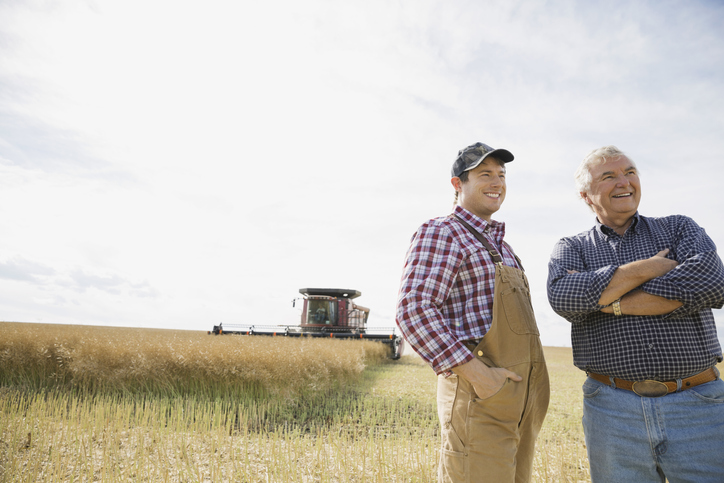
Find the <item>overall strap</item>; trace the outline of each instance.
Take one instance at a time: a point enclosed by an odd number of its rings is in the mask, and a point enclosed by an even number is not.
[[[489,253],[493,259],[494,263],[502,265],[503,261],[501,256],[497,250],[493,247],[491,243],[483,237],[480,233],[461,218],[457,215],[454,215],[457,220],[477,238],[483,245]]]
[[[502,265],[503,261],[501,256],[495,247],[487,240],[474,228],[466,222],[455,213],[455,218],[478,239],[483,245],[489,253],[493,259],[494,263]],[[522,271],[523,266],[519,258],[514,254],[516,260]]]

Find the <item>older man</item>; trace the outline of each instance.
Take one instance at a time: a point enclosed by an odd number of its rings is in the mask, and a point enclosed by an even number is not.
[[[689,217],[678,215],[650,219],[637,212],[642,191],[635,163],[613,145],[592,151],[583,161],[576,174],[577,190],[598,218],[593,229],[558,241],[549,262],[548,295],[552,308],[571,323],[574,364],[589,375],[584,385],[583,423],[593,482],[600,482],[724,482],[724,385],[714,365],[723,359],[711,309],[724,305],[724,268],[710,237]]]
[[[514,160],[510,151],[476,143],[460,151],[452,166],[451,183],[455,189],[456,205],[451,215],[430,220],[422,225],[412,238],[402,279],[396,320],[411,347],[438,373],[438,410],[441,426],[442,444],[438,476],[440,482],[466,482],[521,483],[530,481],[536,439],[547,409],[549,397],[548,375],[529,294],[529,287],[520,262],[504,239],[505,224],[492,219],[506,197],[506,164]]]

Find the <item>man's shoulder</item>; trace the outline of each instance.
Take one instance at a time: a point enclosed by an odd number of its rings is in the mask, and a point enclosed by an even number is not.
[[[448,215],[432,218],[423,223],[421,226],[448,226],[452,221],[453,214],[448,214]]]
[[[595,225],[594,227],[590,228],[575,235],[562,237],[559,241],[558,244],[578,245],[590,242],[595,236],[597,229]]]
[[[460,221],[455,218],[455,212],[451,214],[430,219],[419,226],[413,235],[412,240],[413,244],[444,246],[454,246],[462,250],[468,250],[475,246],[474,239],[468,231]]]
[[[436,236],[437,237],[454,237],[456,230],[456,224],[451,214],[446,216],[442,216],[430,219],[420,225],[413,235],[413,238]]]
[[[417,232],[426,231],[431,231],[448,230],[453,222],[452,215],[446,215],[448,216],[443,216],[432,218],[428,220],[421,224],[417,230]]]
[[[679,223],[689,223],[694,222],[693,218],[686,215],[678,214],[672,214],[674,215],[669,215],[661,217],[654,217],[653,219],[668,223],[678,224]]]
[[[657,217],[649,217],[640,215],[640,219],[643,223],[651,225],[669,228],[675,230],[682,227],[691,226],[698,226],[692,218],[688,216],[679,214],[671,215]]]

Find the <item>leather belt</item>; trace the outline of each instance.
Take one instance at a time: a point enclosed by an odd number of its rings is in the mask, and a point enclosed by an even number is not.
[[[588,372],[587,375],[596,380],[612,387],[628,390],[633,392],[640,396],[647,397],[661,397],[673,392],[676,392],[678,388],[677,381],[666,381],[664,382],[651,380],[637,381],[630,381],[614,378],[612,384],[609,376]],[[681,380],[681,386],[680,390],[685,390],[717,379],[718,375],[714,368],[710,368],[702,372]]]

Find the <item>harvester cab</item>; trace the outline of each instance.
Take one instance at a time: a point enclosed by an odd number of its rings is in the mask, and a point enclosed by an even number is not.
[[[367,320],[370,310],[365,307],[356,304],[351,300],[360,296],[361,292],[355,290],[302,288],[300,292],[303,296],[303,305],[301,319],[301,327],[311,331],[317,329],[321,330],[325,329],[340,328],[344,330],[350,330],[365,331]]]
[[[303,295],[300,326],[240,325],[215,326],[210,334],[285,336],[290,337],[322,337],[380,341],[390,347],[390,357],[398,360],[402,352],[404,340],[396,331],[394,327],[388,328],[368,327],[367,322],[370,309],[357,304],[353,300],[361,295],[360,291],[334,288],[303,288],[298,291]],[[292,301],[292,305],[296,307],[297,298]]]

